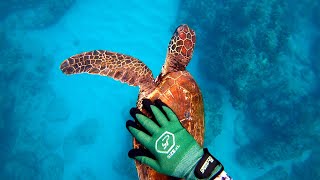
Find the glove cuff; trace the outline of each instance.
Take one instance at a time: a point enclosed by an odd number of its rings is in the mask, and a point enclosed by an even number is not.
[[[197,165],[194,170],[194,174],[196,178],[201,179],[206,179],[208,178],[213,179],[217,177],[224,169],[223,165],[212,155],[209,152],[207,148],[204,148],[203,151],[203,155],[201,159],[199,160]]]
[[[179,163],[176,167],[174,171],[173,176],[181,178],[183,177],[187,179],[190,175],[191,173],[192,175],[195,168],[195,167],[203,155],[203,151],[201,147],[197,144],[194,144],[185,154]]]

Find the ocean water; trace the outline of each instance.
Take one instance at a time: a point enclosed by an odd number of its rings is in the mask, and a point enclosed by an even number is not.
[[[127,157],[127,153],[132,147],[132,138],[125,126],[125,122],[130,118],[129,109],[135,106],[139,89],[102,76],[83,74],[67,76],[60,71],[59,66],[64,59],[81,52],[100,49],[127,54],[142,60],[152,71],[154,76],[158,75],[164,62],[168,43],[176,27],[185,22],[197,32],[197,42],[193,58],[187,68],[197,82],[203,94],[205,105],[205,145],[215,157],[221,161],[227,173],[235,179],[320,179],[320,6],[320,2],[315,0],[299,1],[294,0],[280,1],[229,0],[225,1],[203,0],[178,1],[160,0],[150,1],[69,0],[59,1],[49,0],[39,1],[35,0],[21,1],[0,1],[0,50],[2,57],[0,61],[0,90],[0,179],[24,180],[35,179],[47,180],[72,179],[96,180],[105,179],[138,179],[133,161]]]

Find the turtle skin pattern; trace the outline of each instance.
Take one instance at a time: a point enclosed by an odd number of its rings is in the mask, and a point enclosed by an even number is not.
[[[163,67],[162,71],[162,75],[172,72],[180,71],[184,71],[186,68],[192,57],[196,40],[195,32],[190,28],[186,25],[180,25],[173,34],[168,46],[167,53],[166,61]]]
[[[185,58],[191,58],[192,56],[195,43],[196,39],[195,34],[195,32],[186,25],[182,25],[180,26],[179,26],[173,35],[173,36],[170,42],[169,43],[168,50],[168,54],[171,55],[178,56],[180,55]]]

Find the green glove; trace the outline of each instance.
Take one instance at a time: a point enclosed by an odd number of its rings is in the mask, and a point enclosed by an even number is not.
[[[150,100],[143,100],[143,108],[152,116],[151,120],[147,117],[136,108],[131,108],[130,113],[136,121],[136,122],[129,120],[126,124],[127,128],[130,132],[149,152],[143,149],[131,149],[128,154],[130,158],[134,158],[144,164],[148,165],[156,171],[163,174],[179,178],[196,179],[213,178],[217,176],[223,171],[223,167],[220,162],[213,157],[206,149],[203,149],[181,124],[175,113],[167,106],[159,100],[156,100],[154,105]]]

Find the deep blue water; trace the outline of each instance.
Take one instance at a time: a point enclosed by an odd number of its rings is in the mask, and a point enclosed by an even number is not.
[[[199,85],[204,96],[206,125],[205,145],[223,164],[227,172],[235,179],[320,179],[320,6],[320,2],[315,0],[301,1],[279,1],[232,0],[222,1],[204,0],[176,1],[162,0],[151,1],[68,0],[60,1],[50,0],[38,1],[34,0],[22,1],[11,0],[0,2],[0,76],[0,179],[55,179],[137,179],[134,162],[126,156],[132,145],[132,139],[125,127],[125,122],[130,118],[128,110],[135,105],[139,89],[105,77],[85,74],[65,76],[58,67],[63,60],[75,54],[96,49],[103,49],[130,55],[142,60],[152,71],[155,77],[159,74],[165,59],[167,46],[173,32],[178,25],[186,23],[197,32],[197,42],[193,59],[187,67]]]

